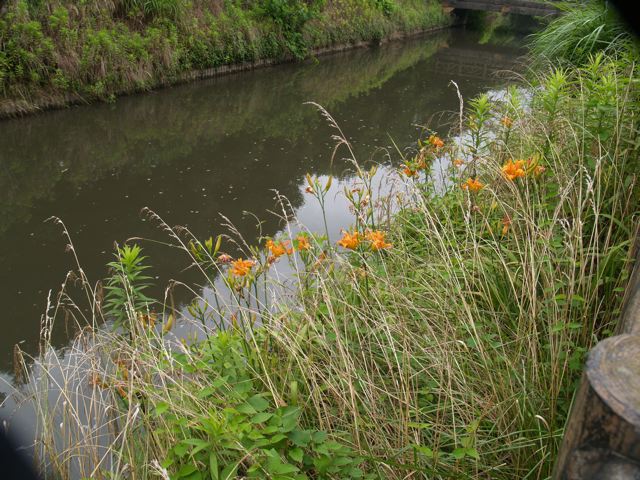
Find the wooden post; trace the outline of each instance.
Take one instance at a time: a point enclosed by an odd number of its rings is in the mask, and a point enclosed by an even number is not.
[[[636,260],[626,291],[619,327],[620,334],[600,342],[590,351],[580,387],[577,392],[553,474],[553,480],[640,480],[640,250],[636,248],[635,256]],[[637,240],[636,247],[640,245]]]

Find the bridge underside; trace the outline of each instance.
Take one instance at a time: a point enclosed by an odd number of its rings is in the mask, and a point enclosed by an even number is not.
[[[535,16],[558,15],[560,11],[550,4],[534,0],[445,0],[444,5],[450,8],[465,10],[473,10],[490,11],[515,14]]]

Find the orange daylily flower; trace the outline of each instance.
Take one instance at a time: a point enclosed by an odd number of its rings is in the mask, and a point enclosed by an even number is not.
[[[232,267],[231,272],[234,276],[238,276],[242,277],[247,275],[255,264],[255,261],[251,260],[244,260],[240,258],[231,262]]]
[[[507,233],[511,224],[511,220],[509,216],[507,215],[505,215],[502,220],[502,226],[503,224],[502,232],[502,236],[505,236]]]
[[[427,168],[428,167],[427,158],[426,160],[427,152],[426,147],[422,147],[424,148],[421,148],[418,154],[415,158],[415,163],[417,167],[417,169],[423,170]]]
[[[503,175],[510,181],[513,181],[517,178],[526,176],[525,166],[526,162],[525,160],[510,160],[502,166],[502,171]]]
[[[271,253],[275,260],[276,259],[285,254],[290,255],[294,252],[290,245],[288,241],[282,242],[275,242],[270,238],[266,243],[266,247]]]
[[[309,250],[311,246],[307,237],[307,236],[301,234],[296,237],[298,251]]]
[[[461,185],[462,190],[468,190],[474,192],[476,192],[484,188],[484,184],[481,182],[476,178],[469,178],[466,182]]]
[[[500,121],[502,125],[509,129],[510,128],[511,128],[513,124],[513,120],[509,117],[508,116],[504,116]]]
[[[387,232],[379,231],[371,231],[366,234],[366,238],[371,242],[371,246],[372,250],[377,251],[388,248],[392,247],[392,244],[385,241],[386,233]]]
[[[412,177],[416,175],[418,171],[414,170],[413,170],[407,166],[405,166],[403,170],[403,173],[408,177]]]
[[[359,232],[355,231],[353,233],[343,232],[343,238],[336,243],[344,248],[353,250],[357,248],[360,243]]]
[[[146,314],[142,312],[137,312],[137,317],[139,322],[144,326],[148,326],[149,328],[153,328],[155,325],[157,318],[157,314],[154,313]]]
[[[431,135],[428,140],[428,142],[432,145],[437,148],[441,148],[444,146],[444,142],[442,139],[435,135]]]
[[[452,161],[454,166],[459,168],[460,167],[463,165],[464,165],[464,161],[461,159],[456,159]]]

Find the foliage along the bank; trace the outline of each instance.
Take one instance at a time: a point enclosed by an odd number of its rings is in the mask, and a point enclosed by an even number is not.
[[[311,49],[364,41],[375,41],[394,33],[413,32],[448,23],[448,17],[436,1],[402,0],[264,0],[249,3],[236,0],[213,2],[202,0],[123,0],[112,2],[93,0],[78,2],[67,0],[49,0],[43,1],[11,0],[0,17],[0,101],[28,111],[37,100],[63,98],[71,93],[86,99],[113,99],[117,93],[150,88],[162,82],[171,82],[184,72],[265,59],[305,58]]]

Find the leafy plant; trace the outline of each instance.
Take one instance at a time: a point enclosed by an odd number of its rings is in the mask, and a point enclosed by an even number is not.
[[[144,264],[145,257],[141,255],[142,248],[135,244],[132,246],[126,245],[122,248],[118,247],[115,254],[116,260],[107,264],[114,272],[107,280],[106,286],[107,294],[105,300],[105,313],[115,319],[116,325],[130,328],[126,320],[136,319],[139,313],[148,313],[149,306],[153,303],[152,299],[146,296],[144,291],[151,285],[148,281],[152,278],[143,273],[150,267]]]
[[[198,379],[207,380],[199,391],[193,393],[198,400],[209,406],[202,411],[196,403],[178,404],[158,403],[154,410],[159,422],[178,439],[162,466],[176,473],[172,478],[197,480],[202,479],[268,478],[286,480],[314,478],[319,479],[339,478],[344,479],[367,478],[359,466],[364,460],[342,443],[330,438],[326,433],[314,428],[305,428],[301,425],[303,408],[296,404],[298,400],[295,394],[290,397],[288,406],[281,401],[279,407],[269,391],[265,389],[253,365],[269,359],[259,352],[246,350],[242,333],[226,331],[217,333],[201,344],[193,347],[188,355],[178,354],[174,356],[183,371],[199,384]],[[185,426],[182,414],[185,409],[192,412],[189,423]],[[181,394],[174,397],[184,399],[185,395]]]

